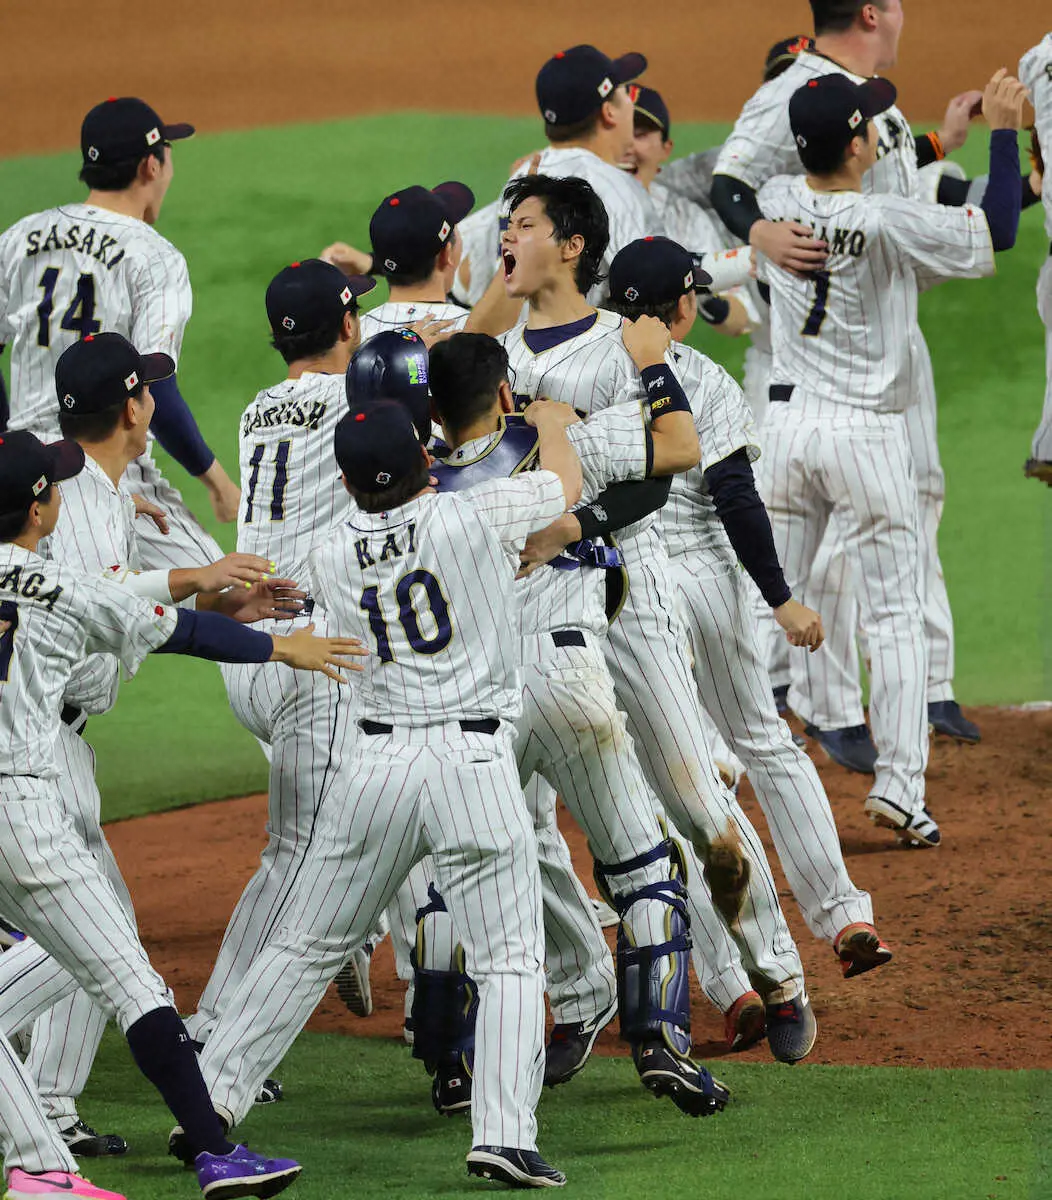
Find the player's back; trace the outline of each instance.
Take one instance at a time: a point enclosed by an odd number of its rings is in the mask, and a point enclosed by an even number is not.
[[[564,510],[562,484],[553,473],[541,471],[476,487],[470,499],[456,493],[423,495],[390,512],[367,513],[356,508],[311,556],[311,590],[344,636],[359,636],[372,650],[358,693],[358,717],[418,725],[468,719],[517,716],[520,711],[518,604],[514,579],[518,549],[532,530],[550,522]]]
[[[1036,116],[1036,127],[1046,162],[1052,158],[1052,33],[1048,33],[1041,41],[1024,55],[1020,62],[1019,77],[1029,90]],[[1045,227],[1047,235],[1052,239],[1052,186],[1043,188],[1042,197],[1045,213]]]
[[[446,302],[394,302],[388,301],[360,316],[360,335],[362,344],[382,332],[404,329],[422,321],[450,321],[449,332],[455,332],[461,329],[470,315],[470,311],[459,305]]]
[[[804,177],[782,177],[771,181],[760,194],[761,209],[772,220],[793,219],[811,227],[831,247],[825,268],[804,279],[767,264],[765,270],[771,290],[773,355],[771,386],[793,387],[796,402],[820,407],[831,404],[898,412],[917,401],[918,387],[917,271],[962,277],[993,273],[993,251],[985,215],[971,206],[952,208],[889,195],[867,195],[850,191],[815,192]]]
[[[296,380],[285,380],[260,392],[242,413],[239,429],[239,454],[242,500],[238,518],[238,551],[264,556],[277,564],[279,573],[297,580],[305,573],[308,555],[330,528],[346,517],[354,506],[342,482],[333,447],[334,429],[347,409],[344,376],[306,372]]]
[[[185,261],[179,251],[144,221],[77,202],[25,217],[0,236],[0,344],[11,345],[10,427],[30,430],[46,441],[59,437],[58,402],[54,385],[54,367],[64,350],[77,339],[102,331],[122,333],[142,354],[162,352],[177,360],[192,301]]]

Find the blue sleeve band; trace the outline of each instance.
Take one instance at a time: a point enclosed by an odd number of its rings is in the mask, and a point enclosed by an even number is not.
[[[199,476],[209,469],[215,460],[215,456],[206,443],[193,415],[181,394],[175,376],[151,383],[150,387],[155,403],[155,410],[151,427],[162,447],[192,476]]]
[[[988,221],[994,250],[1001,251],[1011,248],[1015,243],[1021,211],[1020,161],[1017,131],[1009,129],[996,129],[991,131],[989,181],[981,205]]]
[[[177,626],[170,639],[155,653],[176,653],[220,662],[243,663],[260,663],[269,661],[273,653],[273,641],[270,635],[262,633],[221,614],[181,608],[177,610]]]
[[[605,536],[640,520],[662,507],[668,499],[672,482],[672,475],[641,481],[627,481],[613,484],[588,504],[572,510],[582,529],[582,539],[587,540]]]
[[[689,401],[679,381],[670,367],[664,363],[645,368],[640,374],[646,396],[645,403],[653,419],[678,411],[691,412]]]
[[[763,503],[756,491],[754,478],[747,451],[741,448],[707,470],[704,477],[735,553],[769,605],[774,609],[788,601],[792,594],[787,584],[778,559],[768,515]]]
[[[748,244],[751,227],[758,220],[763,220],[763,215],[758,203],[756,190],[737,178],[722,174],[714,174],[713,179],[710,200],[725,226],[744,243]]]

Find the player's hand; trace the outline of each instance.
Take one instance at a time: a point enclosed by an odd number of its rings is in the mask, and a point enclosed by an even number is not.
[[[508,177],[516,176],[523,168],[529,164],[528,174],[534,175],[538,173],[542,155],[542,151],[534,151],[515,160],[511,166]]]
[[[751,227],[749,237],[750,245],[768,258],[777,266],[798,276],[806,277],[816,270],[824,268],[828,251],[827,243],[814,237],[810,228],[798,222],[759,220]]]
[[[270,661],[281,662],[297,669],[319,671],[338,683],[349,683],[348,679],[340,674],[339,670],[364,671],[364,664],[354,661],[354,657],[367,657],[370,652],[358,639],[324,638],[314,636],[315,624],[311,624],[286,636],[273,635],[274,650]]]
[[[1001,68],[992,77],[985,90],[983,98],[983,112],[991,129],[1009,129],[1018,130],[1023,127],[1023,107],[1028,97],[1028,92],[1024,85],[1013,76],[1009,75],[1006,68]]]
[[[265,619],[290,619],[302,612],[307,593],[299,589],[294,580],[273,578],[253,584],[247,591],[235,586],[212,598],[208,608],[248,625]]]
[[[665,355],[671,344],[671,333],[667,326],[657,318],[652,316],[642,316],[633,321],[625,319],[622,323],[622,341],[639,371],[651,366],[662,365],[665,360]]]
[[[214,563],[192,571],[197,593],[216,593],[232,587],[246,592],[255,584],[264,582],[274,577],[276,568],[274,562],[256,555],[232,553]]]
[[[136,518],[146,517],[152,521],[162,535],[169,535],[169,525],[165,511],[154,505],[138,494],[132,496],[135,506]]]
[[[548,526],[531,534],[520,554],[521,566],[515,578],[523,579],[539,567],[549,562],[560,554],[566,546],[581,539],[581,527],[577,518],[573,513],[566,513]]]
[[[948,104],[942,125],[937,132],[944,150],[948,154],[962,147],[967,140],[971,119],[982,111],[983,92],[976,90],[970,90],[952,97]]]
[[[324,261],[336,266],[348,276],[372,274],[373,259],[371,254],[360,250],[347,243],[337,242],[326,247],[319,256]]]
[[[454,332],[454,319],[450,318],[444,319],[426,317],[407,328],[422,339],[426,349],[430,350],[439,341],[447,340]]]
[[[522,415],[527,424],[538,428],[545,423],[566,428],[580,422],[580,418],[572,407],[565,403],[552,401],[544,399],[538,399],[531,402],[523,411]]]
[[[785,631],[788,642],[793,646],[806,647],[813,653],[821,646],[824,640],[824,632],[820,614],[791,598],[786,602],[773,610],[775,618],[781,628]]]
[[[216,519],[222,523],[232,523],[236,521],[239,513],[241,497],[240,488],[233,482],[216,458],[208,470],[198,477],[208,492],[210,502]]]

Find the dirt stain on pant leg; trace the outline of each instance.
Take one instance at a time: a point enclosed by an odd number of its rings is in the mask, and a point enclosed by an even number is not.
[[[750,864],[743,852],[737,830],[729,821],[723,834],[712,842],[702,857],[705,879],[709,887],[715,907],[728,924],[732,924],[737,918],[743,906],[750,878]]]

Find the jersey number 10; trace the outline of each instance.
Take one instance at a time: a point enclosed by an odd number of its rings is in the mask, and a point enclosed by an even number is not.
[[[395,597],[399,606],[398,619],[414,652],[427,655],[437,654],[448,646],[452,638],[452,626],[448,606],[438,579],[429,571],[417,568],[401,578],[395,588]],[[378,657],[384,663],[396,661],[390,643],[388,624],[380,607],[378,587],[372,586],[364,589],[359,607],[367,613],[371,630],[376,641]],[[435,631],[431,637],[424,636],[416,606],[415,588],[422,588],[426,599]]]
[[[79,276],[74,296],[61,318],[60,327],[64,330],[77,333],[80,338],[99,332],[101,325],[94,319],[95,305],[95,278],[89,273],[84,273]],[[43,271],[38,287],[45,293],[37,308],[38,322],[37,344],[42,347],[50,347],[51,331],[50,323],[54,308],[55,292],[60,276],[60,268],[49,267]]]

